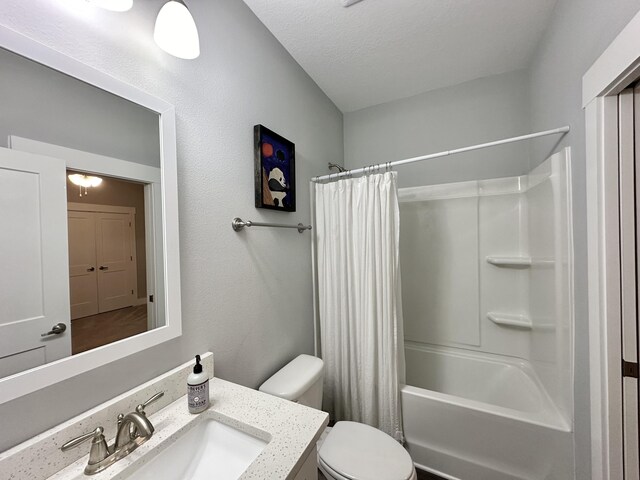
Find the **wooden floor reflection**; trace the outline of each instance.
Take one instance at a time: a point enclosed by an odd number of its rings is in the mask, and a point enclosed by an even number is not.
[[[138,306],[129,307],[73,320],[71,326],[72,348],[72,354],[76,354],[132,336],[147,331],[147,304]]]

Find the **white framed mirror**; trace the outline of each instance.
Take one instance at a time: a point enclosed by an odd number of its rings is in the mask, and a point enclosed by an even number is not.
[[[4,226],[0,235],[0,258],[4,267],[0,275],[0,404],[11,400],[182,335],[181,314],[175,111],[172,105],[0,25],[0,69],[7,73],[0,82],[0,108],[5,111],[0,123],[0,217]],[[91,104],[99,113],[82,111]],[[127,112],[122,121],[116,116],[118,112]]]

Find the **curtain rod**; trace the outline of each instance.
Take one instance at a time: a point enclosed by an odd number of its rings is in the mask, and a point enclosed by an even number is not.
[[[312,182],[337,179],[353,175],[355,174],[376,172],[384,169],[388,169],[397,166],[451,155],[491,147],[520,141],[545,136],[557,134],[564,134],[570,131],[570,126],[565,126],[560,128],[504,139],[486,143],[420,156],[363,167],[338,173],[334,173],[311,178]]]

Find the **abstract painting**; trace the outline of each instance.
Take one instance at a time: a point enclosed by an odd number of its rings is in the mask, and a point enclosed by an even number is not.
[[[254,160],[255,202],[256,208],[264,208],[292,212],[296,211],[295,184],[295,145],[290,141],[261,125],[255,125],[254,130]]]

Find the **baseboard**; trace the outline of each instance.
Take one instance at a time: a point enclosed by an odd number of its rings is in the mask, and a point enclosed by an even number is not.
[[[137,299],[137,303],[136,304],[137,306],[144,305],[147,303],[147,298],[145,297],[141,297]]]

